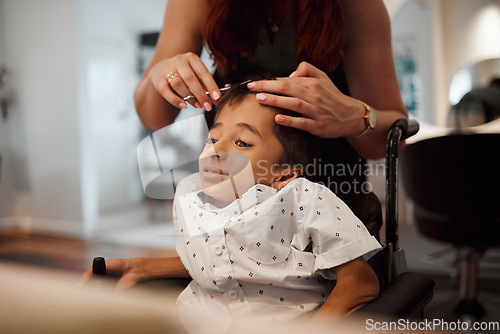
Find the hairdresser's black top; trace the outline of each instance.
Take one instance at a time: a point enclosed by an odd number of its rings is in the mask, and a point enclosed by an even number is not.
[[[297,68],[296,53],[296,27],[291,10],[276,32],[272,32],[268,24],[262,23],[259,33],[259,44],[253,58],[249,59],[248,55],[242,54],[239,59],[236,70],[225,76],[216,71],[214,76],[220,87],[226,83],[237,83],[245,81],[248,76],[259,74],[265,74],[277,77],[286,77]],[[366,179],[364,172],[365,161],[358,155],[345,138],[337,138],[335,139],[322,139],[322,153],[320,159],[315,162],[317,178],[312,180],[319,182],[327,186],[340,197],[348,191],[361,191],[360,186]],[[332,81],[343,94],[350,95],[342,63],[334,71],[328,74]],[[216,113],[206,113],[209,127],[213,121],[208,119]]]

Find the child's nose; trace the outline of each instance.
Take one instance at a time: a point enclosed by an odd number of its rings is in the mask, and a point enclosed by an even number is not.
[[[226,159],[227,157],[227,148],[225,143],[223,142],[225,141],[219,141],[214,144],[213,145],[214,153],[213,151],[212,157],[220,159]]]
[[[214,155],[211,157],[216,158],[220,160],[226,160],[228,155],[228,153],[226,152],[216,151]]]
[[[217,157],[221,159],[225,159],[227,156],[227,152],[229,152],[229,146],[226,140],[220,140],[213,144],[213,148],[215,152],[214,156],[216,155]]]

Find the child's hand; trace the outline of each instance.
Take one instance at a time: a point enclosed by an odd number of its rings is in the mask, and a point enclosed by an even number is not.
[[[379,292],[379,283],[376,275],[366,261],[361,256],[351,261],[333,268],[337,277],[337,282],[335,287],[330,295],[325,302],[315,314],[315,318],[326,320],[336,320],[344,317],[376,298]]]
[[[173,257],[171,258],[143,258],[121,259],[112,259],[106,261],[106,277],[118,279],[116,289],[127,289],[132,287],[143,281],[160,278],[189,277],[179,257]],[[88,283],[93,279],[92,268],[90,268],[83,273],[79,285],[84,285]]]
[[[129,288],[135,285],[141,281],[141,276],[144,276],[144,271],[143,266],[140,265],[141,260],[139,257],[134,259],[114,259],[106,261],[106,276],[110,278],[116,278],[118,279],[116,288],[120,289],[124,289]],[[79,283],[80,286],[85,285],[93,280],[93,275],[92,268],[90,268],[84,272]]]

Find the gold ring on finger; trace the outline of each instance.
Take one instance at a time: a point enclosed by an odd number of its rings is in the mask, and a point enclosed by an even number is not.
[[[169,84],[170,85],[173,80],[178,77],[179,79],[180,77],[180,75],[176,72],[170,72],[166,77]]]

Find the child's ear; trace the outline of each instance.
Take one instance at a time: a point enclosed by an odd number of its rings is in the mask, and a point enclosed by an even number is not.
[[[281,173],[274,179],[271,185],[271,187],[275,188],[276,189],[280,189],[284,187],[291,181],[301,176],[303,170],[299,167],[295,167],[291,168],[290,167],[282,169]]]

